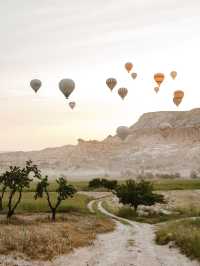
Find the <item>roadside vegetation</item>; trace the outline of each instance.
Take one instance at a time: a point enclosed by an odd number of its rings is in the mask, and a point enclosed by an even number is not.
[[[184,220],[179,221],[171,222],[167,224],[163,225],[157,230],[156,235],[156,242],[161,245],[165,245],[170,243],[170,242],[174,245],[178,246],[180,248],[181,252],[185,254],[193,259],[198,259],[200,262],[200,218],[196,219]]]
[[[114,230],[114,223],[109,219],[102,215],[90,214],[87,208],[87,204],[92,199],[85,195],[78,193],[74,185],[68,183],[63,177],[57,178],[53,185],[53,190],[47,176],[43,177],[38,167],[28,160],[24,168],[12,166],[5,172],[0,175],[0,231],[0,254],[11,255],[15,254],[26,259],[47,260],[52,259],[56,256],[67,253],[75,248],[87,245],[91,245],[95,239],[97,233],[104,233]]]

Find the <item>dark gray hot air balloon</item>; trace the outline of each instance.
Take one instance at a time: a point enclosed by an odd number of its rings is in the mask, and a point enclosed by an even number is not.
[[[121,127],[118,127],[116,131],[117,135],[121,140],[125,140],[128,136],[130,133],[130,129],[128,127],[124,126],[119,126]]]
[[[69,79],[64,79],[60,81],[59,84],[59,88],[66,98],[67,99],[68,99],[70,95],[73,91],[75,88],[75,82],[73,80]]]
[[[70,102],[69,105],[71,109],[74,109],[76,105],[76,103],[74,102]]]
[[[42,82],[38,79],[35,79],[31,80],[30,84],[31,88],[35,91],[36,94],[37,92],[40,88],[42,86]]]

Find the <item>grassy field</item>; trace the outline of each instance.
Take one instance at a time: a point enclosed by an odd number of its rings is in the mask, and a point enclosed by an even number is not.
[[[191,180],[177,179],[163,179],[159,180],[148,180],[152,182],[154,186],[154,190],[160,190],[164,191],[175,190],[191,190],[200,189],[200,180],[196,179]],[[88,181],[69,181],[69,183],[73,185],[79,191],[91,191],[92,189],[88,187]],[[57,186],[56,181],[50,181],[49,191],[54,192],[56,191]],[[31,188],[24,190],[30,192],[34,192],[36,187],[37,182],[33,182],[30,187]],[[100,188],[96,190],[99,191],[105,191],[105,188]],[[125,182],[124,180],[119,180],[118,183],[121,184]]]
[[[176,244],[175,245],[179,247],[182,252],[183,253],[192,258],[197,258],[200,262],[200,218],[193,220],[178,221],[176,222],[171,222],[166,225],[162,226],[157,230],[156,235],[156,242],[161,245],[163,245],[167,244],[172,241]]]
[[[72,198],[65,200],[59,208],[56,220],[54,223],[50,221],[50,211],[47,202],[45,198],[36,200],[35,201],[33,192],[24,192],[23,195],[22,200],[16,211],[16,215],[12,217],[12,219],[8,221],[5,216],[6,208],[1,212],[0,219],[0,254],[17,254],[25,259],[42,260],[50,260],[57,256],[68,253],[75,248],[90,245],[92,244],[98,233],[104,233],[114,230],[115,226],[112,220],[102,215],[90,214],[87,208],[87,205],[91,198],[87,196],[78,193]],[[51,192],[51,197],[55,202],[56,196],[56,192]],[[8,192],[4,201],[4,207],[6,207]]]
[[[45,212],[45,213],[49,212],[49,209],[47,201],[45,197],[44,198],[40,198],[36,200],[34,198],[34,193],[32,192],[24,192],[22,196],[22,199],[16,211],[16,213],[40,213]],[[62,202],[60,208],[59,206],[58,212],[66,212],[73,211],[77,212],[88,213],[87,204],[90,200],[90,198],[85,195],[80,194],[78,193],[72,198],[70,198]],[[6,212],[6,208],[8,199],[8,193],[6,193],[3,205]],[[50,195],[53,201],[54,203],[56,199],[56,193],[51,191]],[[16,199],[17,195],[15,198]]]
[[[153,181],[154,189],[157,190],[167,191],[172,190],[191,190],[200,189],[200,180],[189,180],[177,179],[173,180],[167,179],[168,180],[163,180]]]

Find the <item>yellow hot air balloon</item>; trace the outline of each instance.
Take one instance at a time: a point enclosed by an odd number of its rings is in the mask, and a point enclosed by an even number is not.
[[[38,79],[35,79],[31,80],[30,84],[31,88],[35,91],[36,94],[37,92],[40,88],[42,86],[42,82]]]
[[[120,97],[124,100],[125,97],[127,96],[128,92],[127,88],[119,88],[118,93]]]
[[[175,80],[177,76],[177,72],[176,71],[172,71],[170,74],[173,80]]]
[[[130,73],[131,69],[132,71],[133,65],[131,62],[127,62],[125,65],[125,69],[129,72],[127,73]]]
[[[154,75],[154,79],[158,85],[160,88],[160,86],[164,80],[165,76],[163,73],[157,73]]]
[[[73,91],[75,88],[75,82],[73,80],[69,79],[64,79],[60,81],[59,84],[59,88],[66,98],[67,99],[68,99],[70,95]]]
[[[117,80],[113,78],[110,78],[106,80],[106,83],[110,90],[112,91],[117,84]]]
[[[69,105],[71,109],[74,109],[76,105],[76,103],[74,102],[70,102]]]
[[[159,87],[155,87],[154,90],[157,94],[159,91]]]
[[[136,79],[137,77],[137,73],[132,73],[131,75],[133,79]]]

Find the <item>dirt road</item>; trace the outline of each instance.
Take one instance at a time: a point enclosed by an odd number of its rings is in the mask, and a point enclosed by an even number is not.
[[[99,235],[93,246],[77,250],[73,253],[66,257],[66,256],[59,258],[54,265],[59,266],[97,266],[150,266],[195,266],[200,265],[197,261],[192,261],[183,255],[179,253],[177,249],[173,249],[166,246],[159,246],[155,244],[154,239],[155,236],[154,231],[154,226],[130,221],[125,219],[121,219],[122,222],[116,221],[117,225],[116,230],[110,234]],[[103,213],[113,218],[119,219],[105,210],[102,206],[102,202],[101,199],[98,203],[98,209]],[[92,207],[95,202],[93,200],[89,205],[90,210],[94,211]],[[128,225],[123,223],[125,222],[130,224]]]

